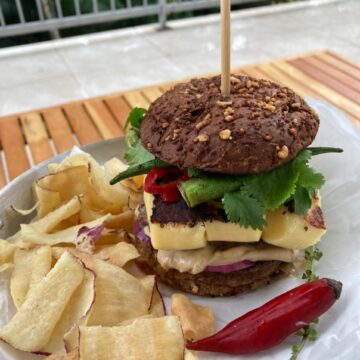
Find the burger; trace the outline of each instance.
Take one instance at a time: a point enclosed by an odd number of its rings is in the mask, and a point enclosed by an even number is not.
[[[143,203],[136,209],[136,219],[132,241],[140,253],[137,263],[146,273],[156,274],[159,279],[170,286],[199,296],[227,296],[247,292],[270,283],[276,278],[290,273],[294,263],[301,259],[303,250],[317,243],[327,230],[321,208],[319,190],[325,178],[308,164],[311,156],[340,149],[310,147],[319,128],[319,118],[304,100],[292,90],[269,81],[232,74],[230,95],[223,95],[220,89],[221,81],[220,76],[196,79],[178,84],[154,101],[147,110],[136,108],[130,115],[127,123],[133,126],[126,132],[127,150],[125,157],[131,167],[113,179],[112,183],[128,178],[145,174]]]

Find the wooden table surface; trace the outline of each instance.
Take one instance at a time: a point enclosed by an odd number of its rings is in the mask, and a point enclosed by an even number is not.
[[[57,106],[0,118],[0,188],[33,165],[41,162],[57,154],[67,151],[75,145],[83,145],[123,135],[123,127],[128,114],[132,107],[148,107],[149,103],[153,101],[174,84],[169,83],[86,100],[77,101]],[[322,51],[236,69],[233,72],[276,81],[293,89],[302,96],[306,96],[327,101],[341,110],[360,128],[360,65],[353,63],[330,51]]]

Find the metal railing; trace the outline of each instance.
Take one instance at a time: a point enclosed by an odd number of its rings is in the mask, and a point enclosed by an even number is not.
[[[73,6],[73,13],[69,14],[64,14],[64,5],[61,0],[0,0],[0,38],[10,36],[27,34],[46,31],[51,31],[57,38],[59,34],[57,30],[66,28],[110,22],[112,21],[143,17],[153,15],[157,16],[160,28],[165,28],[168,16],[171,14],[189,11],[219,7],[220,0],[141,0],[137,1],[133,0],[108,0],[108,5],[106,9],[100,9],[100,4],[99,0],[91,0],[92,10],[85,13],[82,10],[83,0],[72,0]],[[11,5],[17,14],[17,19],[9,21],[5,10]],[[232,0],[233,5],[264,2],[264,0]],[[28,5],[33,2],[32,10],[35,14],[32,19],[28,18],[24,4]]]

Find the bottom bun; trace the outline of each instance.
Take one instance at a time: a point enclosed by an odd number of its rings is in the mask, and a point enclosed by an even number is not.
[[[186,272],[180,272],[175,269],[165,269],[158,263],[155,250],[149,245],[135,237],[131,240],[141,255],[136,261],[138,266],[145,272],[149,274],[154,274],[162,281],[166,284],[172,287],[195,295],[216,297],[225,296],[229,296],[248,292],[269,284],[276,278],[282,275],[288,275],[291,269],[291,265],[287,263],[279,261],[261,261],[257,262],[252,266],[243,270],[226,273],[208,272],[202,272],[198,274],[193,274]]]

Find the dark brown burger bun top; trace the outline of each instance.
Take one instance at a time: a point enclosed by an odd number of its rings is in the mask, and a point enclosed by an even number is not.
[[[239,75],[231,75],[231,94],[227,96],[222,95],[220,89],[220,76],[196,79],[186,83],[180,83],[153,102],[143,120],[141,127],[141,137],[143,145],[158,158],[173,165],[188,168],[196,168],[212,172],[235,174],[254,174],[270,170],[295,158],[299,151],[311,144],[318,130],[319,118],[303,99],[288,88],[276,84],[272,82]]]

